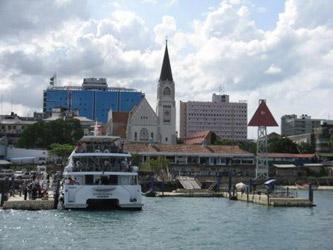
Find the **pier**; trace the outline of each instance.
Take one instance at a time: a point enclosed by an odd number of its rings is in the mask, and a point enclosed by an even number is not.
[[[270,197],[269,195],[265,194],[250,194],[239,192],[237,192],[233,194],[229,194],[229,192],[223,192],[223,197],[239,201],[249,202],[251,203],[269,206],[276,207],[312,207],[316,205],[309,199],[304,199],[293,197]]]
[[[34,200],[24,200],[24,196],[23,195],[21,196],[17,195],[10,197],[6,202],[5,200],[2,208],[5,210],[7,209],[24,210],[49,210],[54,209],[54,203],[53,192],[49,190],[49,194],[48,197],[39,198]]]

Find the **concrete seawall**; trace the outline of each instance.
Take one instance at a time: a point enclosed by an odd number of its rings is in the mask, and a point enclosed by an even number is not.
[[[6,201],[3,206],[3,209],[9,209],[28,210],[50,210],[54,208],[54,201],[52,200],[26,200],[22,201]]]

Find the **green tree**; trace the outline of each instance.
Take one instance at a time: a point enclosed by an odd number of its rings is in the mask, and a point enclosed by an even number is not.
[[[268,140],[268,152],[281,153],[298,153],[297,145],[291,139],[287,138],[273,138]]]
[[[50,145],[54,143],[63,144],[70,144],[74,145],[83,135],[83,131],[80,125],[79,120],[75,119],[70,119],[66,120],[58,119],[54,121],[48,122],[41,121],[31,125],[26,129],[24,131],[18,141],[18,146],[28,148],[50,148]]]
[[[328,144],[332,147],[333,147],[333,136],[331,136]]]
[[[141,165],[141,156],[137,154],[132,154],[131,160],[131,164],[134,166],[136,166],[140,167]]]
[[[177,138],[177,144],[183,144],[184,142],[185,141],[181,138]]]
[[[170,161],[164,157],[159,157],[155,159],[152,158],[143,164],[140,169],[142,171],[148,171],[153,172],[156,177],[162,179],[166,180],[167,179],[170,177],[169,171]]]
[[[240,148],[253,154],[256,154],[257,152],[257,144],[255,142],[251,141],[239,141],[237,144]]]
[[[49,155],[54,156],[60,157],[62,161],[63,164],[65,164],[67,159],[69,156],[73,151],[75,147],[74,145],[66,144],[61,144],[55,143],[50,145]]]
[[[306,154],[311,154],[315,153],[315,149],[311,144],[304,142],[300,142],[302,143],[297,144],[297,148],[299,152],[299,153]]]

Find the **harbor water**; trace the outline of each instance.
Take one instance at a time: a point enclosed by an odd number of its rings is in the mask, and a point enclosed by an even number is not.
[[[54,210],[38,211],[0,210],[0,250],[43,249],[123,249],[257,249],[270,249],[331,250],[333,245],[333,191],[316,191],[314,195],[314,201],[317,206],[312,208],[284,207],[270,207],[220,198],[144,198],[144,209],[140,211],[61,211]],[[298,192],[299,196],[307,196],[306,191]]]

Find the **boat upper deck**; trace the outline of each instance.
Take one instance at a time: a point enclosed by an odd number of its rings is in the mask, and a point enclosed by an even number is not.
[[[119,137],[109,136],[84,136],[77,144],[75,151],[75,153],[123,153],[123,142],[119,140]]]

